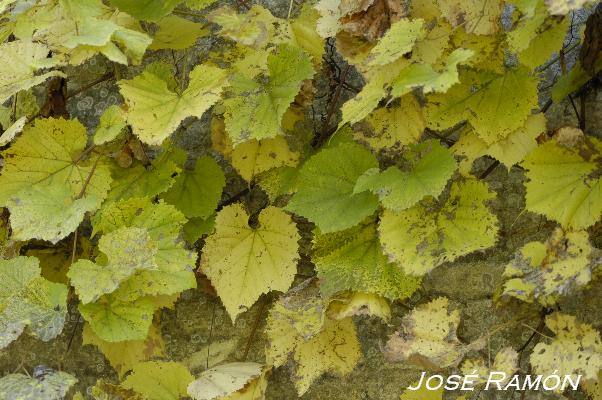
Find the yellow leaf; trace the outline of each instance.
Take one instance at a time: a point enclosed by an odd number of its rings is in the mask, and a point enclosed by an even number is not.
[[[232,160],[232,164],[243,178],[248,182],[252,181],[254,177],[261,173],[277,167],[290,166],[296,166],[299,160],[299,153],[290,150],[287,141],[284,137],[279,136],[271,139],[258,140],[254,139],[238,144],[234,149],[231,155]]]
[[[251,307],[261,294],[276,290],[285,292],[293,282],[298,258],[298,241],[300,237],[296,227],[290,216],[280,209],[270,206],[266,208],[259,214],[257,228],[248,225],[249,216],[241,204],[234,204],[223,208],[216,217],[215,232],[207,238],[201,260],[201,269],[210,279],[232,320],[235,321],[238,315]]]

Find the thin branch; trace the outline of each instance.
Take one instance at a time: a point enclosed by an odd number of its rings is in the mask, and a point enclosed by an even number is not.
[[[249,337],[246,344],[241,360],[242,361],[246,360],[257,331],[267,302],[265,296],[262,296],[260,303],[260,308],[257,313],[256,318]]]
[[[112,73],[108,73],[91,82],[81,87],[66,95],[65,98],[68,99],[88,90],[95,86],[99,84],[110,80],[115,79],[115,75]]]

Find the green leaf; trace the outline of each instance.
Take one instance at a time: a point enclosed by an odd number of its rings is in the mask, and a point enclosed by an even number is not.
[[[320,280],[320,292],[327,297],[331,297],[341,291],[349,290],[361,292],[376,293],[392,300],[408,298],[421,284],[421,279],[404,274],[400,267],[388,261],[387,257],[382,253],[381,246],[376,231],[376,225],[372,222],[367,222],[343,231],[327,234],[314,233],[312,260],[315,264],[317,273]]]
[[[150,166],[146,167],[140,163],[136,163],[133,167],[128,168],[124,168],[114,165],[112,171],[113,179],[106,203],[107,204],[132,198],[151,198],[168,190],[176,181],[174,175],[180,172],[180,168],[170,158],[167,154],[163,154],[153,161]]]
[[[600,179],[602,142],[592,137],[580,139],[574,146],[564,146],[555,140],[551,140],[541,145],[526,157],[522,164],[527,171],[526,175],[529,180],[525,183],[526,191],[526,210],[541,214],[560,223],[563,227],[575,229],[584,229],[596,223],[602,214],[602,184]]]
[[[186,219],[175,207],[165,204],[153,204],[147,199],[133,199],[114,203],[93,219],[94,234],[99,233],[107,234],[124,227],[144,229],[158,248],[154,259],[159,269],[155,270],[142,269],[138,271],[129,279],[121,284],[119,289],[114,294],[121,299],[134,299],[144,295],[172,295],[197,286],[193,271],[195,264],[195,258],[192,253],[184,248],[184,242],[178,239]]]
[[[94,134],[94,145],[100,145],[105,144],[114,140],[119,136],[126,126],[126,122],[122,111],[118,106],[114,105],[106,109],[104,113],[101,116],[99,125]]]
[[[213,214],[206,219],[198,218],[194,218],[190,219],[183,227],[184,235],[185,239],[190,243],[194,243],[200,238],[204,235],[207,235],[213,232],[215,227],[215,214]]]
[[[132,390],[144,395],[147,400],[177,400],[187,395],[187,385],[195,379],[185,366],[179,363],[167,361],[148,361],[137,364],[134,368],[132,372],[121,384],[124,388]]]
[[[450,151],[436,141],[428,141],[416,146],[405,152],[404,157],[409,165],[409,170],[403,171],[396,167],[390,167],[382,173],[377,169],[370,169],[359,177],[354,188],[354,194],[369,190],[378,195],[383,206],[394,211],[400,211],[411,207],[427,196],[438,197],[445,187],[448,181],[453,175],[457,167],[456,163]]]
[[[188,218],[195,217],[206,219],[214,213],[219,201],[222,196],[222,191],[225,185],[225,177],[221,168],[214,159],[208,156],[204,156],[197,159],[194,171],[184,171],[176,178],[172,187],[162,196],[166,203],[174,205],[179,210]]]
[[[61,333],[64,324],[67,311],[67,287],[61,284],[49,282],[40,276],[41,271],[38,260],[34,257],[17,257],[9,260],[0,260],[0,349],[5,347],[20,336],[26,326],[29,326],[29,330],[32,336],[44,341],[52,340]]]
[[[440,92],[445,92],[455,84],[459,82],[458,65],[466,63],[475,53],[471,50],[462,48],[458,48],[446,57],[443,67],[437,71],[430,64],[417,63],[413,64],[408,67],[403,69],[391,84],[391,95],[394,97],[399,97],[407,94],[417,87],[422,87],[423,93]]]
[[[22,90],[25,90],[42,83],[51,77],[64,77],[65,75],[60,71],[55,70],[39,75],[34,75],[37,71],[43,68],[51,66],[57,59],[48,59],[49,48],[42,44],[24,41],[13,41],[6,43],[0,44],[0,58],[5,61],[0,68],[0,104],[3,103],[11,96]]]
[[[257,228],[249,227],[249,217],[241,204],[235,204],[223,208],[216,217],[215,232],[206,239],[201,260],[200,268],[209,278],[221,299],[232,320],[235,321],[238,315],[252,306],[261,294],[275,290],[286,292],[292,283],[295,275],[298,258],[298,242],[300,237],[296,226],[290,217],[282,210],[272,206],[266,207],[259,215]]]
[[[405,54],[411,51],[417,39],[421,39],[425,34],[423,27],[424,21],[420,19],[411,20],[407,18],[403,18],[392,24],[390,28],[371,51],[368,57],[368,66],[379,65],[385,65],[395,61]]]
[[[99,208],[108,191],[111,180],[108,168],[102,164],[93,165],[90,161],[82,161],[81,156],[87,140],[85,128],[76,120],[46,119],[36,121],[33,126],[27,126],[22,134],[9,149],[2,152],[5,163],[0,180],[0,204],[7,206],[11,211],[11,222],[16,232],[16,237],[22,240],[37,238],[55,243],[65,237],[75,229],[83,219],[85,213]]]
[[[430,202],[418,204],[411,208],[397,213],[385,209],[380,221],[379,232],[384,251],[391,259],[401,266],[407,274],[421,276],[443,263],[478,250],[489,248],[495,244],[497,232],[497,217],[488,210],[486,202],[494,197],[484,182],[473,180],[453,183],[447,200],[439,206]]]
[[[126,115],[127,122],[131,125],[134,133],[145,143],[153,145],[159,145],[172,133],[177,129],[183,119],[192,116],[201,117],[206,110],[219,100],[223,88],[226,84],[226,72],[219,68],[206,64],[200,64],[190,72],[188,88],[180,94],[170,89],[167,82],[148,69],[141,74],[130,80],[122,80],[118,82],[120,91],[124,98],[128,107]]]
[[[315,223],[323,233],[327,233],[348,228],[360,222],[375,211],[378,205],[378,200],[376,196],[367,192],[354,194],[353,190],[358,178],[369,169],[378,167],[378,162],[372,153],[360,145],[352,143],[345,143],[332,148],[326,148],[310,158],[302,167],[299,174],[298,189],[288,204],[287,209],[300,215]]]
[[[123,281],[130,277],[138,270],[158,270],[155,260],[155,256],[158,250],[156,243],[152,242],[149,235],[145,230],[138,228],[121,228],[104,235],[100,240],[98,246],[99,251],[103,253],[108,261],[104,264],[93,263],[88,260],[79,260],[70,267],[68,276],[80,299],[84,304],[96,301],[102,295],[115,291]]]
[[[96,334],[102,339],[108,342],[116,342],[130,340],[144,340],[147,336],[150,327],[152,322],[155,306],[152,300],[148,297],[144,297],[131,301],[121,301],[113,295],[104,296],[97,303],[80,304],[79,309],[82,315]]]
[[[111,3],[122,11],[138,19],[150,21],[155,21],[172,12],[176,5],[182,2],[184,0],[110,0]]]
[[[528,69],[522,67],[514,70],[509,70],[503,75],[484,73],[473,76],[467,76],[443,94],[434,94],[427,97],[429,103],[425,109],[427,124],[431,129],[442,130],[450,128],[464,120],[468,120],[479,137],[489,145],[505,138],[511,133],[524,125],[532,110],[537,107],[537,91],[538,79],[532,76]],[[474,78],[475,84],[470,83]]]
[[[82,345],[95,345],[103,354],[117,372],[121,378],[137,364],[150,359],[163,358],[167,356],[165,352],[165,344],[161,335],[160,328],[155,324],[152,325],[146,338],[142,340],[125,341],[113,343],[105,341],[98,337],[93,331],[87,323],[83,326],[82,339]]]
[[[233,77],[230,97],[224,100],[226,132],[235,144],[251,139],[261,139],[272,138],[283,133],[281,125],[282,118],[299,91],[303,80],[310,79],[314,72],[310,59],[302,49],[288,45],[279,45],[275,53],[268,55],[268,76],[259,76],[254,79],[240,75]]]
[[[63,400],[70,388],[79,381],[70,374],[60,371],[54,371],[44,367],[44,371],[34,371],[34,377],[21,374],[8,374],[0,379],[0,397],[9,400],[38,400],[42,399],[47,400]]]
[[[148,48],[152,50],[167,49],[173,49],[178,50],[185,49],[194,45],[198,38],[205,36],[209,31],[200,24],[190,21],[184,18],[173,15],[169,15],[158,21],[158,31],[153,37],[153,42]]]

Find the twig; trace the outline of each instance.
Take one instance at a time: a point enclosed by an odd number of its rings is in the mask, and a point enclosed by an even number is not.
[[[293,0],[290,0],[289,5],[287,16],[286,20],[290,19],[291,14],[293,6]]]
[[[242,356],[241,361],[245,361],[246,360],[257,331],[258,329],[261,318],[264,311],[265,306],[267,302],[265,296],[260,299],[260,308],[257,313],[256,318],[252,330],[248,339]]]
[[[495,160],[484,172],[479,175],[479,179],[485,179],[489,174],[495,170],[500,163],[500,161],[499,160]]]
[[[65,98],[68,99],[88,90],[89,89],[103,82],[108,81],[115,78],[113,73],[107,73],[99,78],[81,87],[66,95]]]
[[[338,101],[340,97],[344,82],[347,75],[351,68],[351,65],[347,65],[341,74],[339,83],[337,87],[334,95],[329,106],[325,120],[322,129],[321,133],[317,139],[315,140],[314,147],[320,146],[324,141],[328,135],[329,130],[330,122],[335,112]]]
[[[206,369],[209,369],[210,349],[211,344],[212,340],[213,329],[215,321],[216,309],[216,302],[215,300],[213,301],[212,316],[209,335],[208,340],[207,350]]]

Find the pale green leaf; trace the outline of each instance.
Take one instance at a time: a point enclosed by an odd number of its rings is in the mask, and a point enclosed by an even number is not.
[[[115,140],[122,132],[126,126],[126,123],[121,109],[118,106],[114,105],[106,109],[100,118],[100,122],[94,134],[94,144],[101,145]]]
[[[13,213],[14,224],[21,239],[38,238],[56,243],[75,229],[83,219],[85,212],[97,209],[107,194],[111,180],[108,168],[99,162],[96,166],[89,161],[83,161],[81,155],[86,144],[87,137],[85,128],[77,120],[49,119],[40,119],[30,126],[26,126],[22,135],[6,150],[2,152],[5,163],[0,180],[0,204],[7,206]]]
[[[300,237],[296,227],[290,216],[280,209],[270,206],[266,208],[259,214],[257,228],[250,227],[248,223],[249,217],[241,204],[235,204],[223,208],[216,217],[215,232],[206,239],[201,260],[201,270],[208,276],[221,299],[232,320],[252,306],[261,294],[276,290],[284,292],[291,286],[296,272],[296,265],[298,258],[298,241]]]
[[[234,362],[216,366],[203,372],[198,378],[189,384],[187,393],[195,400],[205,400],[222,399],[229,395],[234,393],[241,389],[251,381],[262,374],[262,365],[252,362]]]
[[[404,274],[400,267],[390,262],[382,252],[380,243],[376,231],[376,225],[372,221],[346,230],[329,234],[314,233],[312,260],[316,266],[317,274],[320,280],[320,291],[325,297],[330,297],[341,291],[349,290],[379,294],[392,300],[408,298],[420,285],[421,279]]]
[[[113,5],[125,12],[138,19],[150,21],[155,21],[172,12],[176,5],[182,2],[184,0],[110,0]]]
[[[525,184],[526,188],[526,210],[545,215],[547,218],[557,221],[564,227],[575,229],[584,229],[596,223],[602,214],[602,185],[600,176],[602,143],[592,136],[581,140],[572,147],[562,145],[555,140],[551,140],[541,145],[527,156],[522,164],[525,168],[528,180]]]
[[[371,51],[368,57],[368,66],[379,65],[386,65],[396,60],[405,54],[411,51],[416,41],[422,38],[426,33],[423,27],[424,21],[420,19],[411,20],[407,18],[403,18],[392,24],[390,28]]]
[[[22,374],[8,374],[0,379],[0,398],[7,400],[63,400],[72,386],[79,381],[75,377],[68,373],[60,371],[56,371],[43,367],[43,370],[35,371],[32,377]]]
[[[79,310],[84,318],[98,337],[108,342],[116,342],[130,340],[144,340],[147,336],[152,320],[155,307],[151,299],[147,297],[143,297],[133,301],[121,302],[113,296],[104,296],[98,303],[79,304]]]
[[[0,58],[5,61],[0,68],[0,103],[3,103],[11,96],[22,90],[25,90],[42,83],[51,77],[64,77],[63,73],[56,70],[38,75],[34,75],[37,71],[47,66],[51,66],[54,60],[47,58],[49,52],[49,48],[42,44],[24,41],[14,41],[0,44]]]
[[[143,142],[153,145],[159,145],[178,128],[182,120],[188,117],[195,116],[200,118],[206,110],[219,100],[222,90],[226,83],[226,74],[224,70],[208,64],[200,64],[190,72],[188,88],[180,94],[170,90],[166,81],[148,70],[130,80],[122,80],[118,82],[122,94],[128,107],[125,120],[132,126],[133,131]]]
[[[444,262],[452,261],[464,255],[491,247],[495,244],[497,233],[497,217],[489,211],[486,203],[494,197],[484,182],[472,179],[452,184],[449,196],[445,202],[440,205],[424,203],[397,213],[385,209],[381,218],[379,228],[380,239],[386,254],[408,274],[422,276]]]
[[[108,261],[102,264],[94,263],[88,260],[79,260],[70,267],[68,276],[83,304],[94,302],[104,294],[110,293],[116,290],[122,282],[130,277],[138,270],[158,270],[155,260],[155,256],[158,250],[156,244],[150,238],[149,234],[142,228],[121,228],[104,235],[100,240],[98,246],[99,251],[103,253]]]
[[[370,169],[359,177],[354,188],[354,194],[369,190],[378,196],[383,206],[394,211],[404,210],[414,205],[427,196],[438,197],[445,187],[448,181],[453,175],[457,167],[456,163],[451,152],[436,141],[428,141],[409,149],[403,156],[408,166],[406,171],[393,166],[382,172],[377,169]]]
[[[147,400],[178,400],[187,394],[187,386],[194,379],[186,367],[180,363],[169,361],[147,361],[135,365],[131,374],[127,376],[121,385],[125,388],[132,390],[144,395]]]
[[[275,53],[269,55],[267,60],[268,72],[267,76],[259,75],[254,79],[240,75],[233,77],[230,97],[224,100],[226,132],[235,144],[251,139],[262,139],[271,138],[284,133],[281,126],[282,118],[299,91],[303,80],[310,79],[314,72],[310,59],[302,49],[288,45],[279,45]]]

